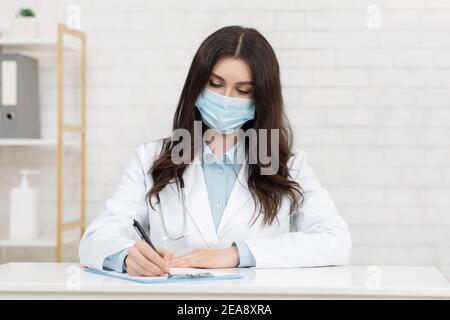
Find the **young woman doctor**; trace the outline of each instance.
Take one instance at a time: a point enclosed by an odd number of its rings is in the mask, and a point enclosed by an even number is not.
[[[231,25],[218,30],[206,38],[197,51],[190,67],[173,120],[173,130],[184,129],[194,135],[194,121],[202,121],[202,132],[211,128],[217,133],[213,139],[202,140],[201,148],[195,148],[191,139],[191,163],[174,162],[172,158],[173,150],[185,142],[168,138],[141,145],[136,149],[113,197],[106,201],[106,208],[87,229],[81,241],[79,251],[81,265],[145,276],[166,274],[173,267],[224,268],[253,266],[257,268],[286,267],[304,267],[349,264],[351,252],[351,241],[346,223],[342,219],[329,195],[306,160],[304,153],[292,151],[292,134],[284,112],[278,63],[273,49],[264,37],[254,29]],[[249,162],[249,142],[236,133],[250,130],[279,129],[278,152],[278,170],[273,174],[262,174],[264,164],[260,161]],[[158,253],[139,238],[132,224],[134,218],[145,227]],[[267,139],[267,148],[271,151],[271,139]]]

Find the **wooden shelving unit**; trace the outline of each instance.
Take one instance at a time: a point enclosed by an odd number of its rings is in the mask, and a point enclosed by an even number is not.
[[[86,34],[82,31],[71,29],[62,24],[58,24],[56,37],[36,38],[0,38],[0,51],[4,48],[10,51],[40,51],[45,50],[54,51],[57,56],[57,74],[58,110],[56,139],[0,139],[0,147],[45,147],[56,148],[57,158],[57,201],[56,205],[57,217],[57,233],[55,239],[0,239],[0,247],[54,247],[56,251],[56,261],[61,263],[63,255],[64,232],[79,228],[80,236],[84,233],[86,221],[86,71],[87,66],[86,61]],[[63,194],[64,186],[63,171],[64,161],[63,152],[65,146],[80,146],[80,152],[81,171],[80,178],[81,198],[79,219],[74,221],[65,221],[63,209]],[[72,51],[79,50],[81,55],[81,124],[66,123],[64,117],[64,81],[63,77],[64,67],[64,49]],[[81,140],[64,140],[65,132],[79,134]],[[66,36],[80,43],[79,48],[64,40]]]
[[[48,37],[30,38],[26,37],[18,38],[14,38],[6,36],[7,37],[0,37],[0,46],[7,47],[8,49],[25,50],[42,50],[55,51],[57,47],[58,43],[58,36],[52,37]],[[73,51],[77,49],[75,46],[65,43],[63,48]]]
[[[57,147],[58,143],[58,139],[0,139],[0,147],[5,146],[18,146],[39,147]],[[65,145],[70,146],[74,146],[78,145],[78,141],[67,141],[66,140]]]
[[[43,239],[37,238],[39,239],[8,239],[0,240],[0,247],[15,247],[19,248],[24,247],[35,247],[40,248],[44,247],[55,248],[57,244],[55,239]]]

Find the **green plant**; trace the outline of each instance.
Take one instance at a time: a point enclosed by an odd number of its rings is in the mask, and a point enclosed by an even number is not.
[[[21,8],[16,15],[16,16],[21,17],[35,17],[35,14],[33,10],[28,8]]]

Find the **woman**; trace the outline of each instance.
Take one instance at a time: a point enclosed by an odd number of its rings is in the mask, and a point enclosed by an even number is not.
[[[170,267],[222,268],[254,266],[258,268],[279,267],[301,267],[349,264],[351,243],[347,226],[338,213],[332,200],[305,159],[304,153],[292,151],[292,134],[284,112],[278,63],[273,49],[264,37],[254,29],[237,26],[230,26],[218,30],[205,39],[196,53],[189,70],[173,120],[173,130],[194,136],[198,130],[205,134],[199,146],[191,139],[168,138],[141,145],[136,150],[114,196],[106,201],[106,208],[85,232],[80,245],[80,261],[84,265],[100,269],[108,269],[140,276],[162,275],[168,272]],[[133,218],[145,226],[157,252],[139,238],[132,225]],[[270,151],[270,162],[263,162],[259,152],[264,148]],[[251,140],[246,134],[252,130],[258,133],[269,133],[267,140],[257,133]],[[268,167],[275,167],[273,172],[266,173]]]

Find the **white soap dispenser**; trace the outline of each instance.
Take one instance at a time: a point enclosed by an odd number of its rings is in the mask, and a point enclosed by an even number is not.
[[[24,169],[19,171],[22,177],[20,186],[11,190],[10,195],[10,239],[25,238],[36,238],[38,233],[38,211],[38,195],[36,190],[30,187],[27,176],[31,174],[39,174],[40,172],[36,170],[28,170]]]

